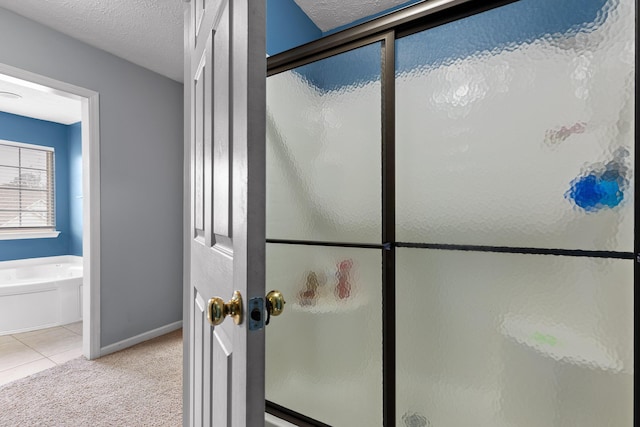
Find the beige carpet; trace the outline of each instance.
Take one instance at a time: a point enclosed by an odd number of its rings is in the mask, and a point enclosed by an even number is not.
[[[180,330],[93,361],[88,361],[82,357],[0,387],[0,427],[60,426],[78,427],[93,426],[182,426],[182,335]]]

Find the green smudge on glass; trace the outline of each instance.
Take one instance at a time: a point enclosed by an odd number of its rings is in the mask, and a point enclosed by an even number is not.
[[[533,335],[532,338],[539,343],[554,346],[557,344],[557,338],[553,336],[548,334],[544,334],[540,332],[536,331]]]

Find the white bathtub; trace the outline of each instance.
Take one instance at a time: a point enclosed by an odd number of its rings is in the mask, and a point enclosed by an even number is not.
[[[49,257],[0,262],[0,335],[23,332],[76,322],[82,320],[82,294],[83,272],[82,257],[72,256]]]

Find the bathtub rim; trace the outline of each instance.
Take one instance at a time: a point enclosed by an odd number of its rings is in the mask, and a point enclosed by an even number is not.
[[[62,263],[69,262],[75,264],[83,265],[84,258],[82,256],[72,255],[61,255],[55,256],[29,258],[12,260],[0,261],[0,269],[5,269],[23,267],[27,266],[40,265],[54,263]],[[50,262],[41,262],[45,260]]]
[[[79,267],[83,269],[83,258],[79,256],[66,255],[64,256],[43,257],[8,261],[0,261],[0,272],[4,270],[26,268],[40,266],[60,264],[69,264],[71,268]],[[52,283],[52,281],[59,282],[68,279],[78,279],[82,280],[84,276],[84,270],[82,275],[78,276],[57,277],[41,276],[28,279],[20,279],[15,281],[7,282],[0,281],[0,296],[12,295],[11,289],[20,286],[25,286],[30,288],[35,285],[44,285]]]

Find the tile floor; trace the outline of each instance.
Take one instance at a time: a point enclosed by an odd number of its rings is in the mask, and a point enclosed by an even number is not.
[[[19,379],[58,365],[82,355],[82,322],[72,323],[73,324],[10,335],[0,336],[0,385]]]

